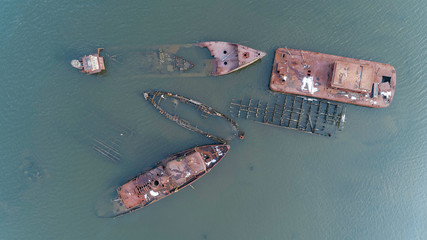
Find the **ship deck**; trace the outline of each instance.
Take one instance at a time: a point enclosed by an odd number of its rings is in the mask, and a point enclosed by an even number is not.
[[[104,70],[105,70],[105,66],[103,57],[100,57],[99,54],[91,54],[93,55],[85,56],[82,59],[83,70],[82,71],[89,74],[93,74],[98,73]]]
[[[358,105],[369,107],[381,108],[389,106],[393,98],[396,82],[396,73],[393,66],[386,64],[375,62],[306,51],[286,48],[280,48],[276,50],[270,83],[270,89],[274,91],[318,98]]]

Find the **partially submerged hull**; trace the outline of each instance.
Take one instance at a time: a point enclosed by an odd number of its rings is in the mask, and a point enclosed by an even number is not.
[[[169,77],[192,77],[217,76],[227,74],[239,70],[264,57],[266,53],[238,44],[215,41],[203,42],[192,44],[168,45],[164,45],[131,49],[117,48],[111,48],[108,55],[112,66],[110,67],[116,72],[121,70],[136,77],[158,78]],[[209,54],[202,48],[208,48]],[[114,66],[121,65],[119,69]]]
[[[113,217],[122,215],[133,211],[139,209],[166,197],[184,188],[200,178],[207,173],[220,162],[229,150],[231,146],[225,145],[206,145],[189,149],[175,154],[157,163],[156,167],[141,174],[122,185],[116,189],[116,196],[110,203],[111,208],[106,211],[98,212],[99,217]]]
[[[208,118],[209,116],[221,118],[228,122],[231,125],[233,137],[238,135],[240,139],[244,139],[244,135],[243,131],[239,130],[237,123],[227,116],[212,108],[202,103],[192,99],[186,97],[171,93],[160,91],[154,91],[152,92],[144,92],[143,94],[144,98],[148,101],[163,115],[167,118],[175,122],[179,125],[187,129],[198,133],[206,137],[214,140],[221,143],[225,144],[232,139],[226,139],[222,137],[216,136],[191,124],[188,120],[184,119],[172,112],[169,112],[161,106],[161,103],[170,99],[181,102],[190,106],[194,107],[194,109],[202,114],[204,118]]]
[[[396,83],[396,73],[394,67],[388,64],[356,59],[300,50],[284,48],[280,48],[276,50],[270,83],[270,89],[274,91],[298,95],[302,95],[352,104],[369,107],[382,108],[389,106],[392,101],[394,95]]]
[[[224,75],[236,71],[245,67],[263,58],[267,53],[260,51],[238,44],[226,42],[216,41],[211,41],[209,42],[203,42],[196,44],[197,46],[204,47],[208,48],[211,54],[215,60],[214,64],[214,68],[211,74],[215,76]]]

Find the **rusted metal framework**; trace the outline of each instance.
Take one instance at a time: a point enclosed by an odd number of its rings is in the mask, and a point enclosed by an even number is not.
[[[173,98],[177,99],[186,104],[193,106],[196,110],[201,112],[205,117],[212,116],[223,118],[231,124],[233,132],[235,136],[239,136],[240,140],[244,138],[244,133],[239,128],[237,123],[227,116],[212,108],[204,104],[189,98],[182,96],[166,92],[160,91],[156,91],[152,92],[144,92],[143,94],[144,98],[148,101],[164,116],[170,120],[174,121],[179,125],[187,129],[198,133],[206,137],[221,143],[225,144],[229,141],[227,139],[214,135],[202,130],[198,127],[194,126],[188,121],[176,115],[173,115],[164,110],[160,105],[160,102],[168,98]]]
[[[266,53],[240,44],[218,41],[210,41],[191,44],[167,45],[130,50],[120,49],[116,53],[105,54],[113,62],[125,65],[130,69],[141,72],[137,77],[168,77],[173,76],[187,77],[218,76],[227,74],[241,69],[257,61],[264,57]],[[98,73],[105,70],[104,59],[99,53],[102,49],[98,49],[98,52],[84,57],[77,60],[72,60],[71,65],[85,73],[90,74]],[[200,48],[207,48],[213,58],[199,60],[195,63],[188,59],[185,52],[189,50],[192,51],[191,48],[199,49]],[[203,52],[198,50],[199,54]]]
[[[334,136],[337,130],[342,130],[345,120],[345,107],[333,102],[299,96],[282,94],[277,94],[272,102],[255,100],[250,97],[246,99],[237,100],[233,99],[230,104],[230,111],[232,115],[237,117],[251,120],[265,124],[270,125],[299,130],[305,132],[326,136]]]
[[[92,148],[104,157],[114,162],[119,162],[121,158],[121,154],[119,150],[120,145],[118,141],[113,141],[109,143],[104,142],[101,140],[97,138],[93,138],[93,144]]]

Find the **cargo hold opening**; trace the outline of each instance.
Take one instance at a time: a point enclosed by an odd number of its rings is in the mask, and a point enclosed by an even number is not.
[[[391,81],[391,77],[387,76],[382,76],[382,83],[388,82],[389,84]]]

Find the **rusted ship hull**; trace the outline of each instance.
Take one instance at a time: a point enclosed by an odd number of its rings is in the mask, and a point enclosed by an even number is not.
[[[188,186],[192,183],[200,178],[207,173],[222,160],[231,147],[227,145],[206,145],[189,149],[175,154],[157,163],[156,167],[141,174],[122,185],[116,189],[116,196],[111,202],[111,211],[98,212],[99,217],[113,217],[122,215],[136,210],[149,205],[174,193]]]
[[[387,64],[343,57],[308,51],[284,48],[280,48],[276,50],[270,83],[270,89],[274,91],[319,98],[324,99],[369,107],[382,108],[389,106],[392,101],[394,95],[396,83],[396,73],[394,67]]]
[[[189,98],[175,94],[161,91],[154,91],[152,92],[144,92],[143,94],[144,98],[148,101],[163,115],[170,120],[174,121],[179,125],[187,129],[198,133],[208,138],[212,139],[216,141],[224,144],[228,143],[232,139],[226,139],[222,137],[216,136],[191,124],[189,121],[182,118],[174,113],[169,112],[161,106],[161,101],[167,101],[169,97],[185,104],[192,106],[197,111],[204,115],[204,119],[210,116],[221,118],[230,123],[232,131],[233,137],[237,135],[240,139],[244,139],[244,135],[243,131],[239,130],[238,124],[227,116],[212,108],[204,104]]]
[[[211,41],[209,42],[203,42],[195,44],[195,45],[208,48],[208,49],[215,60],[214,68],[211,74],[215,76],[223,75],[228,74],[241,69],[263,58],[267,53],[260,51],[238,44],[226,42],[216,41]]]

